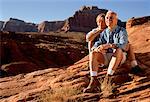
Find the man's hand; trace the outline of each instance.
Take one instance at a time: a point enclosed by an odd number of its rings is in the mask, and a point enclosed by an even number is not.
[[[97,52],[106,53],[106,50],[105,50],[100,47],[98,47],[93,50],[93,51]]]
[[[102,45],[101,45],[94,49],[95,53],[96,52],[106,53],[107,48],[108,50],[108,45],[104,44]]]
[[[99,52],[106,53],[106,50],[109,48],[114,48],[116,46],[113,44],[103,44],[94,49],[95,52]]]
[[[115,49],[116,47],[116,45],[114,44],[107,43],[109,44],[103,44],[104,49],[113,48]]]

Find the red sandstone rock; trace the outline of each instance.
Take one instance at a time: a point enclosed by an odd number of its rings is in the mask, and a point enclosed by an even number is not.
[[[143,74],[141,73],[138,75],[134,75],[130,74],[132,80],[128,80],[128,82],[124,82],[118,86],[117,91],[118,89],[118,93],[115,94],[117,95],[112,95],[112,97],[104,97],[103,98],[102,93],[82,93],[82,90],[88,85],[90,77],[89,76],[88,62],[88,58],[87,56],[73,65],[66,68],[61,69],[59,68],[51,68],[43,70],[41,70],[26,74],[22,74],[15,76],[0,78],[0,102],[4,102],[31,101],[50,101],[54,102],[59,101],[61,102],[68,101],[99,102],[109,102],[113,101],[117,102],[121,101],[130,102],[134,101],[143,102],[149,102],[150,94],[150,88],[149,90],[150,82],[150,51],[146,48],[150,46],[148,45],[147,40],[143,42],[140,42],[143,44],[142,49],[137,49],[136,58],[139,64],[144,72]],[[134,47],[138,46],[139,41],[135,40],[140,37],[141,38],[143,38],[143,36],[146,32],[150,34],[149,27],[149,23],[145,24],[136,26],[136,29],[132,29],[134,26],[129,29],[128,28],[129,35],[129,39],[133,39],[129,42],[134,45]],[[129,62],[127,62],[126,65],[121,66],[119,70],[118,69],[118,74],[120,73],[119,77],[117,76],[115,77],[116,81],[120,82],[126,79],[125,78],[121,73],[122,72],[127,73],[128,71],[129,65],[128,67]],[[105,75],[107,73],[101,73],[103,74],[98,74],[98,79],[101,81]],[[139,33],[138,37],[136,32],[137,32]],[[133,33],[134,37],[131,36]],[[137,29],[142,29],[143,30],[139,30]],[[147,37],[146,35],[146,39],[148,39]],[[105,71],[103,72],[106,72],[106,68]],[[136,39],[133,38],[135,37]]]
[[[68,18],[65,23],[63,27],[62,26],[62,30],[67,31],[75,31],[84,32],[88,32],[90,31],[97,26],[96,21],[96,19],[97,15],[102,13],[107,14],[105,13],[109,10],[103,9],[99,9],[99,8],[95,6],[87,7],[89,6],[84,6],[79,9],[81,10],[76,11],[74,15],[73,16]],[[121,22],[121,20],[118,20],[118,25],[125,27],[125,22]]]
[[[150,31],[150,26],[149,28],[150,22],[150,16],[146,16],[148,17],[135,18],[129,19],[127,23],[127,28],[126,26],[128,34],[130,43],[131,43],[133,47],[136,52],[137,53],[141,53],[150,52],[150,45],[149,47],[150,43],[150,33],[149,35]]]
[[[3,23],[3,26],[1,30],[6,31],[21,32],[37,32],[38,31],[36,25],[32,23],[27,23],[21,20],[13,18],[10,18],[9,20]]]
[[[11,63],[2,65],[1,68],[3,70],[7,72],[7,74],[11,76],[12,75],[17,75],[21,73],[27,73],[35,71],[39,68],[34,64],[30,62],[13,62]]]
[[[134,18],[134,17],[128,20],[126,26],[126,28],[131,28],[133,26],[140,25],[150,21],[150,16],[146,16],[144,17]]]
[[[49,35],[37,33],[32,34],[9,32],[10,33],[2,32],[1,33],[1,43],[0,47],[1,51],[0,50],[1,62],[1,66],[5,64],[6,64],[23,61],[33,63],[39,67],[35,67],[34,70],[28,70],[24,72],[28,72],[29,72],[50,67],[61,67],[70,65],[79,60],[86,55],[85,50],[86,49],[83,44],[84,43],[81,44],[79,40],[79,42],[75,42],[72,37],[72,35],[66,35],[67,37],[60,37],[65,35],[56,35],[53,31],[52,34],[54,35]],[[16,71],[15,73],[15,67],[12,73],[12,74],[13,76],[14,74],[13,73],[17,74],[23,73],[23,71]],[[83,36],[84,38],[83,33],[81,39],[84,39]],[[9,70],[9,75],[11,75],[11,70],[10,72]],[[79,36],[74,34],[75,36],[73,37],[77,36],[80,38]],[[67,44],[63,42],[63,41],[67,42]],[[72,40],[69,39],[70,36]],[[78,47],[79,45],[80,47],[80,48]],[[66,33],[61,33],[64,34]]]
[[[64,24],[64,21],[56,21],[48,22],[50,21],[45,21],[39,24],[38,25],[38,32],[47,32],[60,30]]]
[[[91,30],[92,28],[96,27],[96,20],[95,20],[97,15],[101,13],[105,13],[108,11],[104,9],[98,9],[98,8],[94,6],[90,7],[83,6],[82,8],[81,6],[81,9],[75,12],[75,14],[71,17],[70,17],[66,20],[65,24],[62,29],[62,30],[69,31],[78,31],[87,32]]]

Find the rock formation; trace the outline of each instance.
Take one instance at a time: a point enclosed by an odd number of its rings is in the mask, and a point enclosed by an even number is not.
[[[83,40],[78,42],[74,40],[78,40],[71,37],[74,35],[74,37],[79,37],[80,39],[84,39],[84,34],[82,33],[81,37],[78,35],[73,34],[69,35],[65,35],[64,33],[57,34],[56,32],[50,33],[49,34],[49,35],[38,33],[33,33],[35,34],[30,33],[26,33],[4,32],[0,32],[1,43],[0,46],[1,51],[0,52],[0,57],[1,61],[0,66],[2,66],[0,69],[4,70],[4,71],[8,72],[8,75],[16,75],[21,73],[25,73],[41,69],[44,69],[50,67],[58,67],[67,66],[72,64],[77,61],[82,57],[86,55],[85,50],[86,50]],[[24,67],[21,66],[27,66],[29,63],[29,70],[25,68],[23,69],[27,71],[20,70]],[[31,68],[30,66],[34,66],[35,64],[36,66]],[[20,62],[26,62],[24,63],[18,63]],[[7,67],[7,68],[5,67],[6,65]],[[67,37],[62,37],[65,36]],[[15,61],[15,65],[14,63]]]
[[[0,21],[0,30],[3,31],[19,32],[47,32],[60,30],[64,24],[64,21],[54,21],[48,22],[50,21],[45,21],[37,25],[33,23],[29,23],[25,22],[22,20],[17,19],[13,18],[8,19],[10,20],[3,22],[4,21]]]
[[[0,80],[1,85],[0,86],[1,90],[0,97],[0,101],[3,102],[22,101],[47,102],[51,101],[56,102],[54,101],[61,102],[75,101],[80,102],[102,102],[117,101],[115,102],[122,101],[130,102],[133,101],[139,101],[148,102],[150,96],[150,92],[149,88],[150,84],[150,63],[148,63],[149,58],[150,58],[149,54],[138,54],[139,61],[143,61],[144,63],[145,64],[140,64],[144,70],[146,70],[145,74],[141,76],[135,75],[130,75],[132,79],[127,81],[129,82],[124,81],[121,85],[117,87],[118,93],[116,93],[116,95],[109,97],[105,97],[100,93],[84,93],[82,92],[83,88],[87,86],[89,82],[89,70],[87,66],[88,64],[88,57],[83,58],[83,59],[71,66],[65,69],[57,68],[51,68],[30,73],[26,74],[18,74],[20,75],[10,77],[2,78]],[[99,72],[98,74],[98,78],[101,82],[106,73],[106,69],[104,69],[103,72]],[[120,77],[117,80],[122,82],[125,77]]]
[[[3,27],[4,22],[2,21],[0,21],[0,31]]]
[[[20,32],[37,32],[38,30],[36,26],[36,24],[31,23],[27,23],[21,20],[13,18],[8,19],[10,20],[4,22],[3,27],[1,30],[5,31]]]
[[[64,24],[64,21],[56,21],[48,22],[50,21],[45,21],[39,24],[38,25],[38,32],[47,32],[60,30]]]
[[[85,46],[85,33],[75,32],[70,32],[66,33],[62,32],[49,32],[50,31],[55,31],[61,28],[65,31],[76,31],[87,32],[96,26],[95,17],[100,13],[105,13],[108,11],[104,9],[99,9],[95,6],[89,7],[84,6],[71,17],[67,19],[63,27],[62,26],[64,22],[51,22],[45,21],[38,25],[27,23],[21,20],[11,18],[8,22],[0,22],[0,27],[2,31],[0,33],[0,61],[1,59],[0,68],[0,102],[75,102],[73,101],[82,102],[117,102],[121,101],[130,102],[149,102],[150,96],[150,32],[150,16],[145,17],[135,18],[129,19],[126,25],[130,43],[131,43],[134,49],[137,61],[142,70],[142,72],[135,74],[130,73],[131,68],[129,60],[118,68],[113,77],[113,79],[117,85],[116,88],[118,90],[117,93],[109,95],[108,97],[104,96],[105,92],[91,93],[83,93],[82,91],[88,84],[90,79],[89,70],[89,59],[87,54],[88,50]],[[105,76],[108,68],[104,68],[101,72],[98,72],[98,79],[101,83]],[[119,22],[123,27],[125,23]],[[50,33],[39,33],[41,32],[48,32]]]
[[[127,25],[126,26],[129,38],[129,40],[133,47],[136,52],[139,53],[139,52],[142,53],[150,52],[150,45],[149,47],[150,43],[150,16],[145,16],[147,17],[133,18],[132,18],[127,21]]]
[[[126,26],[126,28],[131,28],[132,26],[139,25],[143,24],[150,21],[150,16],[144,16],[146,17],[142,17],[136,18],[134,17],[128,20]]]
[[[63,27],[62,26],[62,30],[67,31],[77,31],[84,32],[88,32],[97,26],[96,21],[96,19],[97,15],[102,13],[107,14],[105,13],[109,10],[103,9],[99,9],[99,8],[95,6],[87,7],[89,6],[84,6],[79,9],[81,10],[76,11],[74,15],[73,16],[68,18],[65,23]],[[118,23],[118,25],[125,27],[125,22],[121,22],[121,20],[119,20]]]
[[[9,21],[2,22],[1,20],[0,25],[0,30],[6,31],[21,32],[46,32],[62,30],[63,31],[71,31],[84,32],[88,32],[97,26],[96,21],[97,20],[95,20],[98,14],[102,13],[107,14],[105,13],[109,10],[103,9],[99,9],[99,8],[95,6],[87,7],[89,6],[84,6],[79,9],[81,10],[76,11],[74,15],[71,17],[70,17],[64,21],[44,21],[39,24],[36,25],[36,24],[24,22],[23,20],[16,19],[11,17]],[[123,22],[120,20],[118,20],[118,25],[125,27],[126,23],[127,22]]]
[[[98,8],[94,6],[90,7],[89,7],[84,6],[79,9],[81,10],[76,11],[74,15],[71,17],[70,17],[66,20],[65,24],[62,29],[62,30],[69,31],[80,31],[85,32],[89,31],[93,28],[96,27],[96,23],[95,19],[98,14],[102,13],[106,13],[108,11],[104,9],[98,9]]]
[[[27,73],[35,71],[38,69],[39,69],[37,65],[31,62],[19,61],[18,62],[14,62],[7,64],[5,64],[1,66],[1,70],[5,71],[7,74],[7,75],[12,76],[17,75],[21,73]]]

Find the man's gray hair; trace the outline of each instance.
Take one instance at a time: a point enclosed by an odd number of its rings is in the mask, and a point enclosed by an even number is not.
[[[117,13],[113,11],[109,10],[106,14],[106,15],[109,14],[114,14],[118,20],[118,18]]]

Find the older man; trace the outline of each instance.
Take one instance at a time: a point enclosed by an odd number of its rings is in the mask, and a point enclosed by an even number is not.
[[[126,58],[126,51],[125,53],[127,42],[128,44],[128,37],[127,33],[125,29],[117,25],[118,18],[116,13],[112,11],[108,11],[105,17],[105,22],[108,27],[100,34],[100,38],[99,39],[94,45],[92,48],[92,50],[90,53],[90,59],[91,57],[90,66],[90,73],[91,79],[89,85],[85,90],[84,88],[84,92],[92,92],[95,90],[97,90],[97,87],[99,83],[97,79],[97,75],[98,67],[101,66],[101,67],[106,66],[108,67],[107,74],[108,75],[113,75],[115,71],[119,65],[125,62]]]

